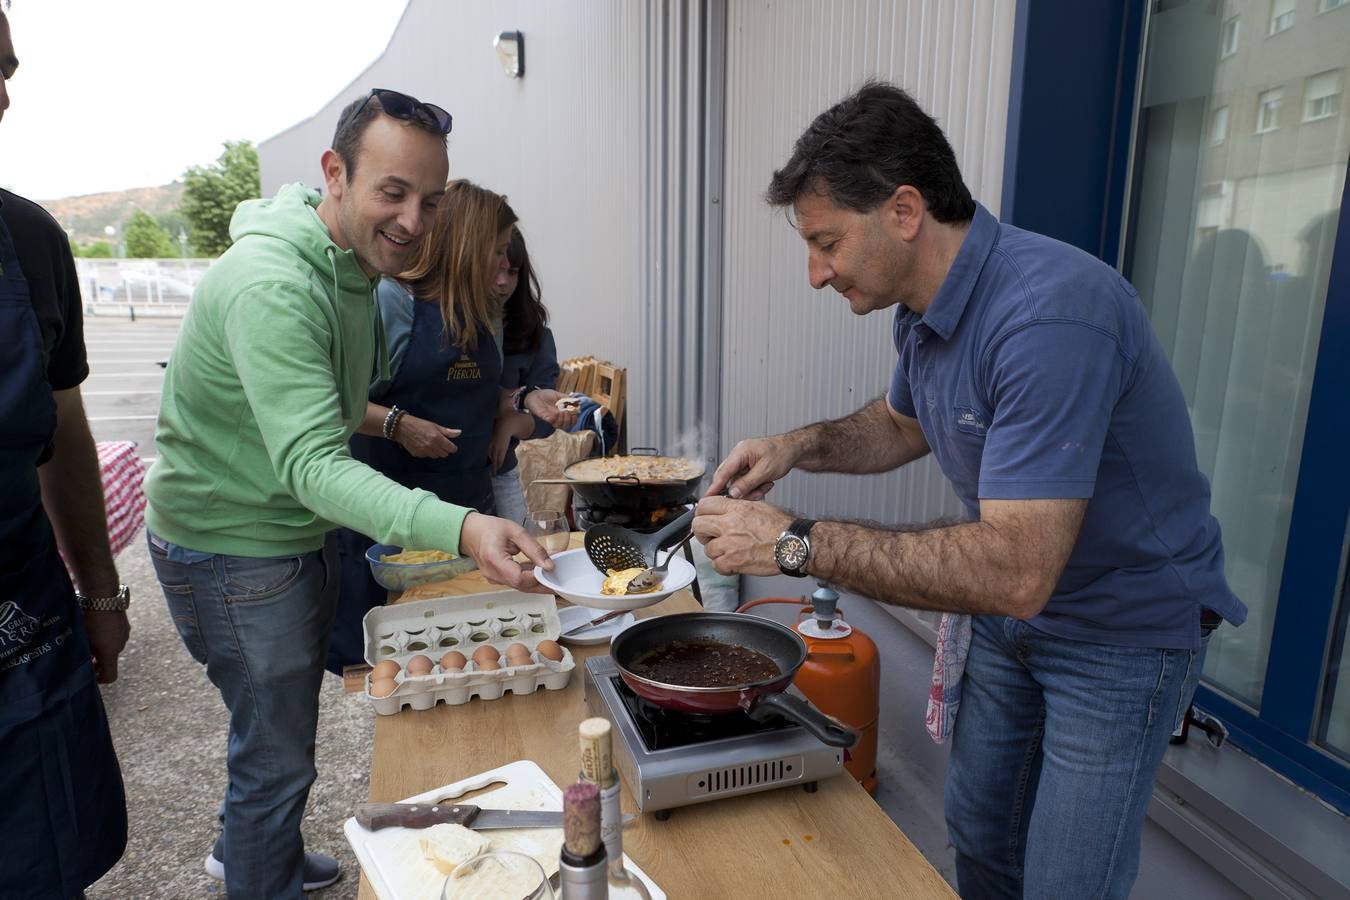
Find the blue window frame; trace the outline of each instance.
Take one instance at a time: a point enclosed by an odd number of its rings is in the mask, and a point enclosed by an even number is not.
[[[1139,84],[1146,6],[1145,0],[1019,0],[1016,18],[1003,189],[1002,220],[1071,243],[1115,265],[1132,250],[1122,246],[1136,93]],[[1344,812],[1350,812],[1350,765],[1312,744],[1318,730],[1324,660],[1345,575],[1342,568],[1350,513],[1350,470],[1344,462],[1350,442],[1350,416],[1345,415],[1345,398],[1350,395],[1350,355],[1323,351],[1317,358],[1261,707],[1252,709],[1202,685],[1196,703],[1221,716],[1231,728],[1234,744]],[[1323,349],[1350,347],[1350,181],[1341,204],[1320,341]]]

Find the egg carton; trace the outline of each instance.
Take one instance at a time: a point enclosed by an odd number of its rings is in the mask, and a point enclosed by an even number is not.
[[[407,707],[419,710],[432,708],[438,702],[459,706],[475,696],[487,701],[500,698],[504,693],[529,694],[541,687],[555,691],[567,686],[576,664],[568,648],[558,643],[563,659],[556,661],[543,656],[537,648],[544,639],[557,642],[561,629],[554,597],[548,595],[503,591],[432,599],[375,608],[364,616],[365,660],[373,666],[390,659],[399,664],[395,692],[380,698],[370,694],[371,676],[366,677],[365,691],[378,715],[392,715]],[[482,646],[491,646],[500,654],[500,669],[484,670],[471,657]],[[525,644],[530,653],[529,664],[506,665],[505,649],[513,643]],[[432,659],[431,673],[410,676],[405,669],[409,660],[420,654]],[[440,660],[451,651],[458,651],[468,660],[462,671],[441,671]]]

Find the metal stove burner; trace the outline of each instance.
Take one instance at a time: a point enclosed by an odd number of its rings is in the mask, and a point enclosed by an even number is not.
[[[732,713],[724,715],[705,715],[668,710],[636,695],[618,676],[613,676],[614,687],[648,751],[668,749],[798,726],[780,717],[776,716],[762,722],[753,720],[745,713]]]
[[[578,502],[574,497],[573,506],[574,516],[578,528],[584,530],[596,524],[606,523],[621,526],[643,534],[655,533],[689,509],[688,505],[677,505],[655,509],[635,507],[588,505]]]
[[[817,780],[842,773],[844,751],[826,746],[801,727],[780,717],[761,724],[742,714],[699,716],[669,711],[638,697],[623,683],[611,656],[589,658],[585,663],[584,688],[587,707],[591,714],[609,718],[620,738],[615,743],[616,764],[639,809],[664,820],[675,807],[798,784],[814,792]]]
[[[674,521],[694,504],[697,498],[691,497],[685,501],[666,506],[648,506],[643,503],[632,505],[607,505],[581,502],[580,495],[573,493],[572,498],[572,508],[578,528],[586,529],[593,525],[609,524],[631,529],[642,534],[652,534]]]

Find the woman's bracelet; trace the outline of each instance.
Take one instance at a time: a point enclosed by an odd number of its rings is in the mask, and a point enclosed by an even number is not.
[[[405,412],[396,405],[389,409],[384,418],[382,430],[385,438],[392,441],[398,421]]]

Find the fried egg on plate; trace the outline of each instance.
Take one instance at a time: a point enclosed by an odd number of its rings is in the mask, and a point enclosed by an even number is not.
[[[628,586],[633,579],[645,570],[642,566],[619,570],[613,569],[607,570],[607,576],[602,585],[601,594],[615,596],[629,594]],[[651,593],[660,589],[663,583],[659,581],[647,589],[631,592],[636,594]]]

